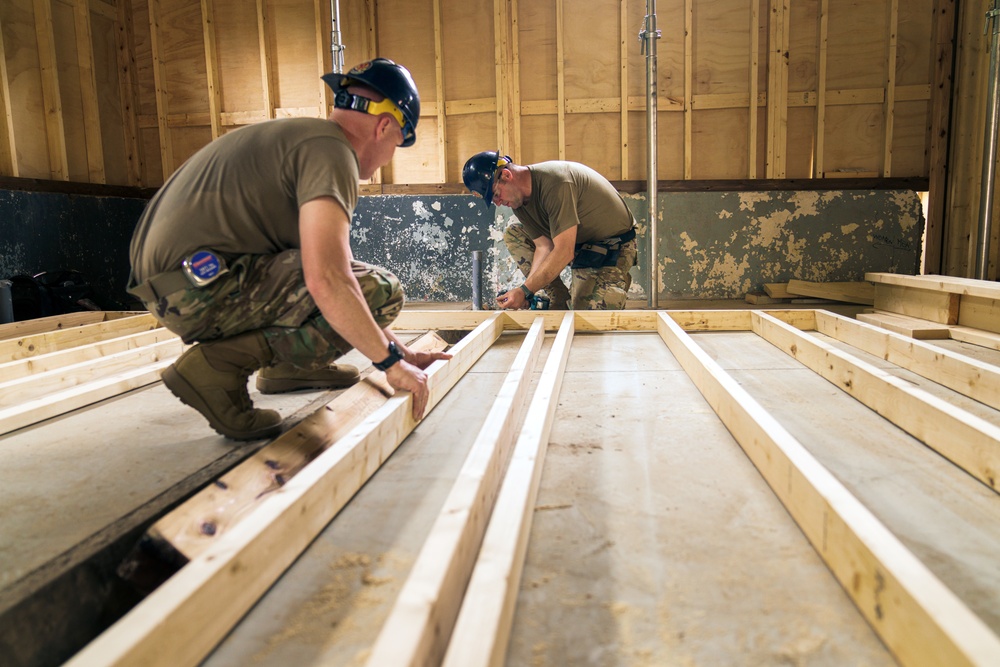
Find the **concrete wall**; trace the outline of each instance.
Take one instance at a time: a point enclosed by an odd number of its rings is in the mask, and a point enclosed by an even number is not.
[[[907,191],[772,192],[712,192],[660,193],[658,204],[660,298],[739,298],[769,282],[784,282],[792,278],[820,281],[861,280],[865,271],[917,272],[924,220],[918,193]],[[502,229],[513,219],[512,210],[502,207],[486,210],[481,201],[466,195],[393,195],[361,198],[352,227],[352,246],[357,259],[390,268],[399,276],[411,301],[471,301],[471,251],[483,250],[483,294],[490,308],[495,293],[522,282],[502,242]],[[128,243],[146,200],[0,190],[0,277],[60,269],[80,270],[95,288],[98,304],[109,309],[125,308],[130,300],[123,290],[128,274]],[[649,280],[649,231],[645,222],[648,207],[645,195],[626,195],[626,201],[639,221],[639,266],[633,269],[632,299],[646,299]]]

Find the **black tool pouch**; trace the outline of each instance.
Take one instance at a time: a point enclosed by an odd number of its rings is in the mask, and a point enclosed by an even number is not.
[[[571,265],[571,269],[594,268],[600,268],[606,265],[609,253],[608,249],[602,245],[590,243],[577,246],[573,262]]]

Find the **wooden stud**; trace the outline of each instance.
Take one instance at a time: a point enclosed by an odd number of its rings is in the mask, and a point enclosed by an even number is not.
[[[412,418],[412,397],[407,391],[388,399],[387,403],[308,465],[279,490],[265,498],[255,510],[200,556],[193,560],[65,664],[69,667],[89,665],[134,665],[174,667],[199,663],[293,562],[417,425]],[[454,347],[452,360],[435,362],[428,370],[429,412],[502,333],[502,315],[498,312]]]
[[[884,141],[882,163],[882,176],[887,178],[891,176],[894,121],[896,93],[897,37],[899,17],[899,0],[889,0],[888,9],[888,33],[886,60],[887,72],[885,90],[885,101],[883,107],[884,129]]]
[[[154,329],[161,326],[150,314],[144,314],[115,320],[80,326],[52,332],[34,334],[14,339],[0,340],[0,362],[13,361],[102,340],[110,337]]]
[[[447,133],[446,102],[444,88],[442,28],[441,9],[441,0],[433,0],[434,43],[435,63],[435,83],[437,131],[438,181],[442,183],[447,182],[448,177],[447,164]],[[499,102],[499,88],[498,90],[498,104]],[[498,31],[501,26],[497,26]]]
[[[827,61],[828,39],[829,0],[821,0],[818,27],[818,33],[816,113],[815,150],[813,161],[813,178],[824,178],[825,132],[825,126],[827,99]]]
[[[317,96],[318,118],[328,118],[331,105],[330,95],[332,91],[328,85],[320,78],[332,69],[332,62],[328,69],[326,62],[329,51],[326,42],[327,31],[324,27],[327,23],[324,18],[324,4],[323,0],[313,0],[316,43],[317,80]]]
[[[138,128],[139,104],[137,96],[138,85],[135,61],[135,48],[133,34],[133,20],[131,2],[124,0],[119,0],[117,9],[118,15],[115,26],[121,113],[124,137],[126,170],[129,185],[140,187],[143,183],[143,172],[144,166],[143,153]]]
[[[901,378],[854,357],[819,339],[802,334],[799,330],[763,312],[751,312],[754,332],[925,444],[995,491],[1000,491],[1000,427],[957,407]]]
[[[160,155],[164,181],[174,172],[173,143],[169,127],[167,123],[168,103],[166,88],[166,69],[163,57],[159,27],[160,5],[160,0],[148,0],[148,6],[150,29],[150,43],[152,55],[155,95],[160,144]]]
[[[951,338],[952,326],[918,318],[879,311],[871,313],[859,313],[857,317],[858,321],[876,326],[914,339],[927,340],[946,340]]]
[[[565,86],[564,41],[564,0],[556,0],[556,31],[557,85],[557,135],[558,159],[566,160],[566,140],[565,119],[566,109]]]
[[[1000,639],[835,478],[692,339],[664,313],[659,315],[659,332],[663,340],[759,471],[880,638],[902,665],[983,665],[1000,663]]]
[[[271,119],[275,118],[275,96],[272,57],[270,43],[270,25],[267,7],[267,0],[256,0],[258,44],[259,43],[263,104],[266,118]]]
[[[968,295],[961,297],[957,324],[967,327],[991,332],[1000,333],[1000,298],[990,298]]]
[[[684,0],[684,125],[683,151],[684,159],[684,179],[692,179],[693,145],[693,63],[694,59],[693,34],[693,24],[694,0]]]
[[[62,314],[0,324],[0,340],[18,337],[38,333],[45,333],[56,330],[86,324],[91,324],[118,318],[114,317],[107,317],[106,311],[84,311],[74,313]],[[133,312],[128,315],[140,314]]]
[[[0,126],[0,175],[6,175],[18,178],[19,170],[17,161],[16,144],[8,76],[6,62],[6,57],[2,27],[2,21],[0,21],[0,110],[3,122]]]
[[[175,358],[171,357],[139,368],[133,369],[24,402],[12,407],[0,409],[0,434],[4,434],[45,420],[146,385],[160,381],[160,371],[173,362]]]
[[[95,360],[122,352],[156,344],[178,338],[175,334],[164,328],[158,328],[147,331],[99,340],[95,342],[12,361],[0,363],[0,382],[5,382],[32,375],[44,373],[63,368],[89,360]]]
[[[966,327],[955,326],[949,328],[950,337],[955,340],[984,347],[991,349],[1000,351],[1000,334],[983,331]]]
[[[215,23],[214,0],[201,0],[202,30],[206,61],[206,71],[210,121],[213,141],[222,135],[221,118],[221,101],[220,78],[217,53]]]
[[[915,373],[992,407],[1000,410],[1000,368],[954,352],[941,347],[925,343],[854,320],[824,311],[818,311],[816,315],[817,331]]]
[[[944,324],[958,324],[960,295],[951,293],[876,282],[874,307],[878,310],[914,317]]]
[[[206,487],[156,522],[147,532],[147,536],[158,549],[169,549],[189,560],[199,557],[226,534],[269,495],[276,492],[322,452],[327,450],[364,420],[384,405],[393,393],[382,372],[373,370],[363,381],[349,388],[334,399],[219,478],[215,484]],[[444,340],[430,332],[407,346],[414,351],[440,351],[446,347]]]
[[[960,277],[937,275],[928,275],[912,276],[900,274],[877,272],[867,272],[864,279],[875,283],[900,286],[942,292],[993,299],[1000,299],[1000,285],[995,282]]]
[[[519,0],[510,0],[510,22],[511,58],[508,89],[510,96],[510,131],[512,135],[512,142],[510,146],[511,155],[522,156],[521,122],[520,113],[521,102],[520,83],[519,36]]]
[[[78,63],[89,180],[92,183],[106,183],[97,83],[94,61],[93,42],[89,5],[88,0],[73,0],[75,21]]]
[[[620,0],[619,32],[620,46],[620,114],[621,149],[620,159],[621,163],[621,177],[624,181],[629,179],[629,161],[628,157],[629,125],[628,90],[629,83],[628,72],[628,45],[630,37],[627,33],[628,11],[628,0]]]
[[[184,345],[177,337],[162,342],[112,354],[99,359],[89,360],[43,372],[37,372],[15,379],[4,379],[0,384],[0,407],[12,407],[44,397],[48,394],[70,390],[90,382],[127,371],[137,366],[143,366],[167,359],[173,360],[182,352]]]
[[[750,32],[751,44],[749,82],[749,96],[747,101],[749,117],[748,122],[748,178],[753,179],[757,177],[758,110],[759,84],[759,73],[760,69],[759,58],[759,21],[759,6],[760,0],[750,0]]]
[[[767,112],[767,178],[784,178],[786,157],[788,100],[788,53],[790,12],[788,5],[789,0],[770,0],[769,27],[769,40]]]
[[[574,332],[572,314],[565,313],[550,352],[519,435],[464,597],[444,661],[444,667],[475,667],[504,664],[535,507],[547,447]]]
[[[69,180],[69,170],[61,95],[59,84],[53,18],[51,0],[33,0],[38,57],[40,68],[50,168],[53,180]]]
[[[932,92],[929,108],[928,138],[929,154],[928,177],[929,201],[925,232],[925,240],[921,273],[934,274],[944,271],[942,267],[945,226],[945,200],[948,184],[948,157],[950,133],[950,113],[953,86],[952,72],[955,49],[954,41],[956,14],[956,0],[934,0],[934,40]]]
[[[442,508],[372,649],[366,664],[370,667],[394,667],[441,664],[492,510],[527,402],[528,389],[544,338],[543,319],[536,318],[524,340]]]
[[[871,283],[863,281],[853,282],[811,282],[792,279],[787,285],[786,291],[793,296],[804,296],[865,305],[874,305],[874,287]]]

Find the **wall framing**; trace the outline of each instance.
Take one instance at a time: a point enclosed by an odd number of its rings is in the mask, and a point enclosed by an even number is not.
[[[574,329],[612,336],[615,331],[656,332],[679,361],[779,497],[880,637],[902,664],[990,664],[1000,658],[1000,640],[817,461],[697,345],[695,332],[740,331],[773,337],[765,325],[796,341],[796,348],[808,349],[809,331],[817,331],[868,351],[883,349],[909,369],[994,405],[998,403],[997,371],[955,354],[937,354],[926,344],[820,311],[645,311],[560,313],[445,311],[411,311],[402,313],[396,327],[473,330],[455,349],[455,359],[432,368],[432,406],[505,330],[528,331],[528,348],[539,344],[541,328],[561,332],[528,412],[537,416],[521,434],[527,450],[522,469],[513,464],[503,482],[493,473],[472,477],[491,480],[488,495],[499,494],[497,514],[508,518],[494,526],[482,524],[472,533],[488,547],[490,531],[516,531],[518,546],[506,558],[506,572],[515,572],[525,529],[521,520],[537,467]],[[348,501],[354,485],[338,485],[360,471],[359,483],[367,478],[413,426],[407,395],[394,398],[342,438],[179,572],[137,608],[73,659],[70,664],[124,664],[136,659],[154,665],[159,658],[174,664],[196,664],[330,518],[312,499],[337,489],[338,508]],[[501,608],[475,625],[477,638],[486,632],[486,651],[471,664],[495,664],[509,624],[509,589],[497,588],[495,574],[488,597]],[[511,369],[510,390],[502,393],[489,420],[493,435],[510,425],[515,403],[526,398],[519,380],[530,365],[526,359]],[[467,579],[488,561],[476,563],[476,550],[462,549],[459,561]],[[510,510],[504,498],[507,484],[519,487]],[[450,635],[454,618],[433,626],[444,636]],[[907,420],[918,419],[919,407],[908,411]],[[440,657],[444,643],[430,653]],[[370,664],[382,664],[375,653]],[[171,652],[163,651],[168,636]]]

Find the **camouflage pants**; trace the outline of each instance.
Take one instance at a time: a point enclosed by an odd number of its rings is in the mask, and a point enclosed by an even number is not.
[[[574,310],[619,310],[625,308],[631,277],[629,271],[636,263],[637,244],[635,239],[623,244],[616,266],[572,269],[572,281],[570,291],[559,276],[543,288],[550,298],[552,309],[566,309],[568,302]],[[521,223],[511,223],[505,230],[504,241],[512,257],[525,277],[529,275],[536,246]]]
[[[229,262],[229,271],[208,286],[181,290],[165,296],[155,303],[146,303],[147,308],[168,329],[179,335],[186,343],[218,340],[254,330],[262,330],[274,355],[274,361],[288,362],[305,369],[323,368],[352,348],[326,321],[306,288],[299,250],[288,250],[275,255],[243,255]],[[359,262],[352,262],[352,269],[377,324],[384,328],[394,321],[404,303],[403,291],[396,277],[384,269]]]

